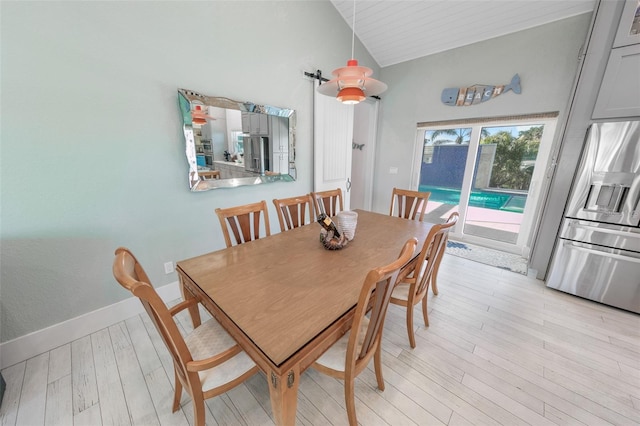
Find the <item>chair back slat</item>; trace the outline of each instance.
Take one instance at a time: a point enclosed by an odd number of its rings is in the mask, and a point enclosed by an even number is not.
[[[430,192],[423,192],[393,188],[389,215],[414,220],[423,221],[429,197],[431,196]],[[393,210],[397,210],[395,215]],[[393,208],[397,205],[397,209]]]
[[[276,208],[281,231],[285,231],[314,222],[313,213],[313,201],[310,194],[282,199],[274,199],[273,202]]]
[[[246,217],[243,215],[239,216],[235,216],[227,217],[226,220],[234,238],[235,244],[241,244],[245,241],[250,240],[250,237],[245,235],[245,229],[249,229],[249,221],[245,220],[246,224],[243,226],[241,219]]]
[[[219,208],[215,210],[220,222],[227,247],[234,245],[231,239],[230,230],[236,244],[242,244],[260,238],[261,218],[264,217],[264,222],[265,236],[270,236],[270,230],[268,212],[266,201],[223,209]]]
[[[311,193],[314,201],[316,216],[322,213],[324,213],[332,217],[344,210],[342,189],[336,188],[338,189]]]

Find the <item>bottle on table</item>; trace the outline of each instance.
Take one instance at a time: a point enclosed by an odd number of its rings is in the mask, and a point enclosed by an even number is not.
[[[333,232],[333,237],[340,239],[341,235],[332,219],[324,213],[320,213],[317,218],[318,223],[328,232]]]

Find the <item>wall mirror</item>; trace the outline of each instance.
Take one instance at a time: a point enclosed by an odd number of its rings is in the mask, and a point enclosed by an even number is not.
[[[188,180],[191,191],[202,191],[274,182],[295,180],[297,173],[295,165],[295,110],[247,102],[239,102],[227,98],[207,96],[191,90],[179,89],[178,96],[186,146],[186,155],[189,166]]]

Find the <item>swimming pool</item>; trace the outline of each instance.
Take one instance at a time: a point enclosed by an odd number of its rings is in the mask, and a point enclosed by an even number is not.
[[[511,193],[488,191],[480,191],[476,190],[471,192],[469,206],[519,213],[523,213],[524,208],[527,197],[527,194]],[[425,185],[419,185],[419,191],[424,192],[431,192],[429,200],[452,205],[460,204],[460,189],[440,187],[436,187]]]

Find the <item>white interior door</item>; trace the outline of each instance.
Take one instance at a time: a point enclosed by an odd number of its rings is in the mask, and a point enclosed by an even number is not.
[[[373,176],[377,134],[377,125],[379,101],[372,98],[368,98],[354,107],[354,125],[352,151],[351,194],[350,201],[351,209],[359,209],[371,211],[372,207]]]
[[[333,97],[318,94],[315,90],[319,82],[317,80],[314,84],[314,191],[321,191],[341,188],[343,192],[345,210],[350,210],[350,196],[353,128],[354,106],[342,104]]]

